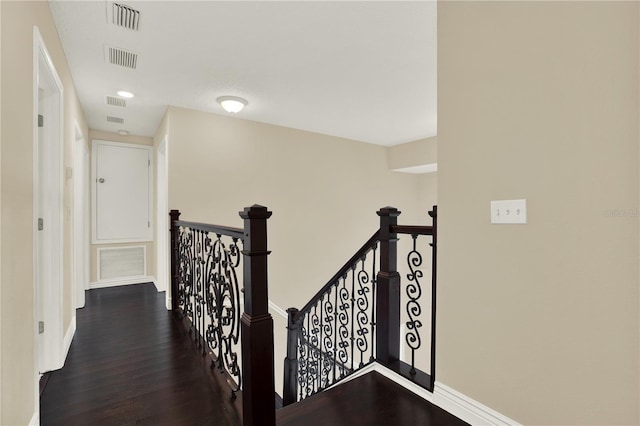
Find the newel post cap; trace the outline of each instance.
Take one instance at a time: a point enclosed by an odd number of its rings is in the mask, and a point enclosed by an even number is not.
[[[396,217],[400,215],[401,213],[397,208],[389,206],[385,207],[382,207],[377,213],[378,216],[383,217],[383,216]]]
[[[267,207],[256,204],[252,205],[254,206],[249,207],[245,207],[243,211],[239,213],[240,217],[244,219],[266,219],[271,218],[272,212],[267,209]]]

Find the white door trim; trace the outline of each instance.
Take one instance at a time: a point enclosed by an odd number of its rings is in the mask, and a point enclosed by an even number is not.
[[[75,132],[73,177],[74,193],[74,295],[75,302],[72,308],[72,317],[75,317],[75,309],[84,307],[85,303],[85,291],[89,284],[90,266],[89,239],[89,235],[87,231],[89,224],[89,152],[85,137],[82,132],[77,123]]]
[[[33,239],[34,261],[33,269],[34,277],[34,346],[36,363],[35,367],[36,373],[58,369],[63,366],[64,360],[62,313],[63,307],[62,291],[63,275],[63,196],[64,180],[63,165],[64,151],[63,136],[64,126],[63,115],[64,109],[63,86],[37,27],[33,28],[34,39],[33,118],[34,210]],[[41,203],[40,198],[40,158],[38,122],[38,114],[41,109],[45,115],[45,123],[47,143],[51,150],[45,158],[47,162],[47,178],[51,178],[45,203]],[[40,237],[38,229],[38,216],[44,209],[48,214],[44,225],[48,231],[44,236],[46,255],[50,260],[50,267],[47,279],[48,285],[43,285],[41,269],[44,259],[40,259],[39,251]],[[38,327],[39,317],[45,321],[45,336],[39,340]],[[41,105],[39,93],[39,88],[44,88],[46,93]],[[35,374],[37,395],[37,382],[38,374]],[[44,299],[47,303],[38,303]]]
[[[158,291],[166,291],[166,303],[167,309],[170,309],[171,303],[171,296],[169,287],[169,247],[168,192],[168,137],[166,134],[158,146],[156,155],[157,163],[157,202],[156,213],[157,217],[156,222],[156,284]]]

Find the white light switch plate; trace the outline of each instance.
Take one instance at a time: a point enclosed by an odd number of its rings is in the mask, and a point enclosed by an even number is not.
[[[519,199],[517,200],[499,200],[491,201],[491,224],[527,224],[526,199]]]

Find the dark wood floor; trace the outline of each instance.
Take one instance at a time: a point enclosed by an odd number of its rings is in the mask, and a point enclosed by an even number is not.
[[[424,400],[377,372],[372,372],[327,391],[317,394],[297,404],[291,405],[277,411],[277,425],[282,426],[352,426],[356,425],[381,426],[419,425],[424,426],[463,426],[468,424]]]
[[[216,425],[241,425],[241,397],[231,402],[228,389],[217,372],[211,373],[208,363],[195,348],[180,322],[164,308],[164,293],[158,294],[152,283],[87,291],[86,306],[77,312],[77,330],[64,368],[51,373],[41,397],[41,425],[90,426],[174,425],[179,426]],[[353,426],[358,425],[377,426],[418,425],[461,426],[465,423],[416,396],[378,373],[370,373],[326,392],[312,396],[303,402],[277,410],[278,426]]]
[[[41,398],[41,425],[91,426],[106,425],[120,426],[139,425],[241,425],[241,406],[238,400],[230,402],[228,388],[223,388],[210,377],[208,364],[199,354],[180,325],[164,307],[164,293],[158,294],[153,284],[136,285],[87,291],[86,307],[77,311],[77,330],[64,368],[51,373]]]

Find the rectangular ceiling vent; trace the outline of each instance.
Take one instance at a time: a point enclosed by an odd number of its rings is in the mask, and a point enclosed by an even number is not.
[[[114,123],[122,124],[124,123],[124,119],[119,117],[107,116],[106,118],[107,122]]]
[[[107,62],[116,65],[132,69],[136,69],[138,60],[138,54],[131,52],[118,48],[111,46],[105,46],[105,54]]]
[[[137,31],[139,30],[140,16],[140,11],[136,10],[131,7],[121,3],[116,3],[114,2],[112,6],[112,23],[115,25],[132,30]]]
[[[126,107],[127,105],[126,100],[121,98],[111,96],[107,96],[106,98],[106,102],[108,105],[120,107]]]

